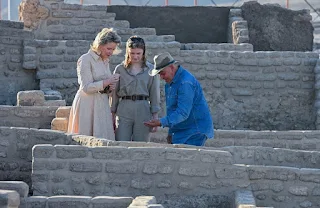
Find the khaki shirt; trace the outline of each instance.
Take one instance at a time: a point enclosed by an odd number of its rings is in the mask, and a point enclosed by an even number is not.
[[[130,69],[125,69],[123,62],[115,67],[114,73],[120,74],[120,79],[115,89],[112,94],[111,108],[111,112],[116,113],[120,98],[124,96],[141,95],[149,97],[150,105],[150,112],[155,113],[159,112],[160,108],[160,79],[159,75],[153,76],[149,76],[148,71],[153,68],[153,65],[147,62],[147,66],[143,68],[142,71],[135,75],[130,73]]]

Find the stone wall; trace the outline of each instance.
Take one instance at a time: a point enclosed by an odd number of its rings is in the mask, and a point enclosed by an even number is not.
[[[40,81],[40,90],[58,90],[70,106],[78,87],[76,72],[76,60],[89,49],[89,45],[95,34],[102,27],[115,26],[124,40],[131,35],[136,34],[141,35],[147,39],[147,59],[152,62],[153,56],[164,51],[168,51],[199,79],[209,103],[216,128],[221,129],[281,130],[291,130],[316,129],[316,115],[317,105],[314,109],[315,95],[315,76],[314,71],[319,55],[315,53],[289,52],[247,52],[252,47],[242,48],[247,51],[232,52],[228,47],[219,46],[220,50],[226,47],[226,51],[214,51],[216,46],[210,45],[206,46],[193,44],[182,45],[171,36],[157,36],[155,28],[140,28],[132,29],[126,20],[114,21],[115,14],[107,12],[107,6],[66,4],[61,1],[53,0],[41,1],[41,5],[50,9],[48,17],[40,21],[38,29],[34,31],[37,39],[54,39],[52,40],[36,40],[24,42],[24,68],[37,69],[37,77]],[[124,51],[117,56],[111,58],[111,70],[123,60]],[[164,115],[164,103],[162,102],[163,111],[159,114]],[[231,50],[241,50],[241,46]],[[162,101],[164,101],[162,88]]]
[[[117,20],[128,20],[131,27],[149,27],[156,28],[157,34],[164,35],[175,35],[177,41],[184,43],[227,43],[227,32],[229,9],[228,7],[186,7],[172,6],[166,7],[120,6],[108,6],[108,12],[115,12]]]
[[[224,147],[220,149],[230,152],[233,156],[234,163],[239,164],[261,165],[272,166],[281,166],[301,168],[315,168],[320,169],[320,151],[293,150],[281,148],[277,148],[256,146],[231,146],[227,147]]]
[[[231,207],[232,194],[238,188],[252,189],[259,206],[269,206],[290,208],[297,205],[310,204],[315,207],[319,206],[319,194],[318,179],[320,175],[319,169],[303,169],[283,167],[240,165],[233,165],[232,157],[230,153],[224,151],[185,149],[161,148],[131,148],[109,147],[98,147],[90,148],[82,146],[50,145],[38,145],[33,148],[33,165],[32,182],[35,195],[85,195],[94,196],[102,194],[122,196],[129,195],[154,195],[161,204],[166,207],[174,207],[174,201],[180,198],[185,208],[192,207],[201,207],[200,202],[206,201],[210,206]],[[208,196],[216,196],[215,200],[208,200]]]
[[[149,57],[162,51],[170,51],[177,60],[198,78],[203,88],[210,107],[216,129],[240,129],[263,130],[301,130],[316,129],[316,111],[314,107],[315,93],[315,76],[314,71],[319,55],[315,53],[289,52],[210,51],[206,50],[179,50],[179,42],[148,42],[147,47]],[[37,75],[40,80],[40,87],[44,89],[49,88],[60,91],[70,105],[78,87],[76,75],[76,60],[80,55],[80,51],[87,51],[85,45],[90,43],[87,41],[51,41],[57,45],[41,48],[42,54],[39,58],[40,63]],[[112,57],[111,62],[112,68],[124,58],[120,55]],[[63,50],[62,54],[53,56],[51,55]]]
[[[188,51],[180,51],[179,56],[175,56],[182,64],[186,68],[190,70],[200,81],[203,88],[212,113],[215,128],[220,129],[239,129],[262,130],[290,130],[315,129],[315,124],[316,118],[314,105],[315,95],[315,76],[314,71],[319,55],[315,53],[289,52],[250,52]]]
[[[24,181],[31,187],[31,173],[32,149],[34,145],[39,144],[68,144],[72,143],[70,137],[63,133],[58,131],[46,130],[43,129],[41,130],[24,128],[6,127],[0,127],[0,180]]]
[[[320,151],[320,130],[312,131],[248,131],[236,130],[232,131],[226,130],[216,130],[215,133],[215,138],[212,140],[207,140],[205,146],[210,147],[215,147],[238,146],[256,146],[278,148],[282,148],[295,150],[299,150]]]
[[[4,20],[0,20],[0,80],[1,84],[0,93],[0,105],[16,105],[16,94],[22,90],[35,89],[39,88],[37,81],[35,79],[35,70],[26,70],[22,68],[23,46],[23,41],[29,39],[33,39],[34,37],[33,33],[29,31],[24,31],[22,22],[17,22]]]
[[[40,81],[40,89],[45,90],[50,89],[59,91],[70,106],[79,87],[78,82],[76,68],[76,62],[81,55],[88,52],[91,41],[83,40],[69,40],[65,41],[51,40],[34,40],[25,42],[24,46],[26,50],[31,52],[24,54],[25,58],[24,60],[31,60],[27,57],[32,57],[33,61],[24,61],[24,64],[29,66],[31,68],[37,68],[37,77]],[[146,46],[147,48],[147,54],[148,60],[152,61],[153,56],[161,52],[167,51],[174,55],[178,55],[181,44],[175,41],[168,42],[147,42]],[[125,48],[125,44],[121,45],[122,53],[112,57],[110,63],[111,70],[113,71],[116,65],[121,63],[124,59]]]
[[[10,106],[0,105],[0,126],[17,127],[37,128],[46,129],[50,129],[51,127],[51,122],[55,116],[55,111],[57,110],[58,106],[50,106],[52,107],[44,106]]]

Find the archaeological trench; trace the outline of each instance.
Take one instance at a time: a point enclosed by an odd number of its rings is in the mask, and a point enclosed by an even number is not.
[[[320,68],[319,53],[313,51],[314,28],[308,10],[292,11],[273,4],[260,5],[256,2],[248,2],[239,7],[140,7],[66,4],[63,0],[23,0],[19,7],[21,22],[0,20],[0,82],[0,207],[11,208],[132,208],[136,207],[195,208],[253,208],[257,207],[292,208],[320,208],[320,108]],[[151,136],[151,142],[121,142],[81,135],[65,134],[70,107],[78,87],[75,61],[86,51],[98,31],[105,27],[116,28],[124,43],[132,35],[139,35],[147,41],[147,58],[151,63],[155,54],[168,51],[186,68],[194,74],[201,84],[210,107],[215,127],[215,136],[202,147],[182,145],[170,145],[165,143],[166,129],[161,129]],[[119,55],[113,56],[111,62],[111,70],[124,59],[123,49]],[[162,91],[161,115],[164,115],[164,100]]]

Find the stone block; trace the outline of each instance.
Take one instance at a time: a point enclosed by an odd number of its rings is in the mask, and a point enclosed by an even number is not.
[[[137,189],[144,190],[149,189],[151,188],[153,184],[153,180],[148,179],[144,178],[136,178],[131,181],[131,187]]]
[[[151,204],[146,207],[150,208],[165,208],[160,204]]]
[[[178,172],[180,175],[196,177],[202,177],[209,176],[210,174],[210,167],[202,165],[197,164],[199,165],[189,164],[191,165],[183,165],[179,168]]]
[[[48,198],[48,208],[86,208],[90,207],[90,202],[92,198],[91,197],[83,196],[53,196]]]
[[[68,119],[66,118],[54,118],[51,123],[51,129],[53,130],[57,130],[61,131],[66,132],[68,128]]]
[[[308,196],[308,187],[302,186],[290,186],[288,190],[288,192],[292,194],[292,195],[299,196]]]
[[[198,150],[194,149],[174,149],[168,148],[166,152],[166,159],[169,160],[186,161],[195,161],[199,160]]]
[[[156,35],[156,29],[154,28],[133,28],[132,31],[134,35]]]
[[[27,197],[23,199],[24,205],[25,203],[25,208],[46,208],[47,198],[48,197],[40,196],[29,196],[31,197]]]
[[[40,158],[50,158],[53,154],[55,150],[53,146],[49,144],[37,144],[39,145],[35,145],[32,149],[32,153],[33,157]]]
[[[17,106],[42,106],[44,103],[45,102],[44,95],[43,91],[39,90],[33,90],[31,91],[22,91],[18,92],[17,97]]]
[[[70,4],[62,3],[61,5],[61,9],[64,10],[78,10],[82,9],[83,6],[79,4]]]
[[[55,145],[56,150],[57,158],[66,159],[80,158],[84,158],[88,156],[88,148],[83,146],[75,145]]]
[[[52,12],[52,17],[59,18],[70,18],[74,17],[74,13],[73,12],[69,12],[68,10],[68,12],[64,11],[56,11]]]
[[[153,196],[139,196],[135,198],[132,202],[129,207],[131,208],[133,206],[147,206],[151,204],[156,204],[157,202],[156,203],[156,198]]]
[[[161,160],[165,158],[165,154],[166,152],[164,148],[158,147],[129,147],[129,151],[130,157],[132,160]]]
[[[44,101],[43,107],[44,106],[66,106],[66,101],[64,100],[48,100]]]
[[[116,160],[123,160],[130,159],[128,152],[129,154],[129,152],[127,148],[123,147],[95,147],[90,149],[92,154],[92,157],[96,159]]]
[[[215,163],[224,164],[232,164],[233,161],[231,153],[226,151],[212,150],[200,150],[200,160],[203,162]]]
[[[14,191],[18,192],[21,198],[27,197],[29,192],[29,187],[25,182],[19,181],[0,181],[0,189],[10,190],[14,190]]]
[[[239,190],[235,192],[235,208],[256,208],[255,198],[254,197],[252,192],[248,190]]]
[[[0,207],[7,208],[18,208],[20,204],[20,199],[19,195],[16,191],[8,190],[0,190]]]
[[[247,173],[245,168],[246,167],[233,165],[229,167],[218,167],[214,169],[215,174],[217,178],[222,179],[244,179],[247,177]]]
[[[133,199],[132,197],[121,197],[103,196],[98,196],[100,197],[95,197],[91,199],[91,203],[93,208],[104,208],[108,207],[112,208],[123,207],[127,207],[132,203]]]
[[[98,162],[88,161],[81,161],[77,162],[70,162],[69,165],[69,170],[72,172],[101,172],[102,170],[102,163]]]
[[[107,162],[105,166],[105,171],[108,173],[128,174],[132,174],[137,172],[138,168],[138,164],[137,163],[127,162],[123,162],[117,161],[119,162]]]

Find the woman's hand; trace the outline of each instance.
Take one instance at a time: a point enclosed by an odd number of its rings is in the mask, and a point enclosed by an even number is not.
[[[110,89],[113,90],[115,89],[116,85],[119,80],[120,76],[120,74],[115,74],[113,75],[107,79],[106,78],[103,82],[104,88],[108,86],[110,86]]]

